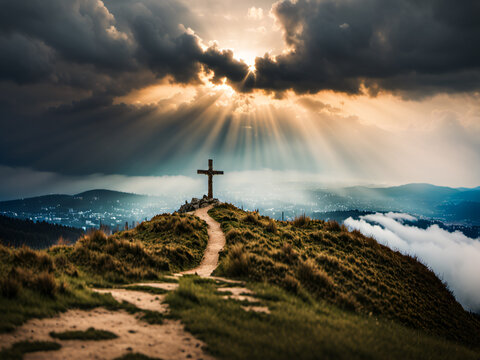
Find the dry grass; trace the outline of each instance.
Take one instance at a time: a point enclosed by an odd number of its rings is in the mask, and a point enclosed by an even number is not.
[[[255,281],[266,281],[298,294],[307,293],[317,299],[323,299],[340,307],[366,315],[378,316],[396,321],[414,328],[441,335],[459,341],[480,346],[480,320],[463,309],[443,283],[433,272],[415,259],[392,250],[363,235],[357,231],[349,232],[344,226],[332,221],[325,222],[302,216],[291,222],[274,221],[255,213],[246,213],[230,205],[221,205],[209,211],[210,215],[220,222],[227,239],[227,245],[221,256],[221,262],[216,274],[243,278]],[[265,226],[270,223],[275,224],[276,232],[266,231]]]
[[[304,214],[301,215],[297,217],[292,221],[292,225],[293,225],[297,227],[304,227],[309,225],[311,221],[311,219],[307,216]]]
[[[223,264],[224,273],[234,277],[248,275],[251,265],[251,256],[245,250],[244,246],[240,244],[234,244],[229,250],[229,252]]]

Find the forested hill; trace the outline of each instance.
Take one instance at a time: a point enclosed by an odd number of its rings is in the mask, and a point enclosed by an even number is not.
[[[67,242],[74,242],[85,233],[82,229],[43,222],[36,222],[26,219],[19,219],[11,218],[6,216],[0,215],[0,242],[5,245],[9,245],[17,247],[24,245],[37,249],[46,248],[58,242],[60,238]]]

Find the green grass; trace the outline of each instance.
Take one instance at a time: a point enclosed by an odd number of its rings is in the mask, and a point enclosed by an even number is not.
[[[317,301],[311,298],[304,300],[278,287],[265,284],[266,283],[248,285],[270,310],[272,314],[267,314],[244,311],[237,302],[223,299],[217,293],[214,285],[206,283],[196,283],[191,279],[182,279],[178,290],[167,295],[167,299],[174,317],[181,319],[186,324],[186,329],[205,341],[211,354],[219,358],[234,359],[403,359],[478,359],[479,354],[461,345],[398,324],[391,321],[368,317],[342,310],[324,301]]]
[[[73,246],[55,246],[47,250],[35,250],[25,247],[14,249],[0,245],[0,328],[0,332],[10,331],[30,318],[52,317],[57,313],[72,308],[89,309],[100,306],[115,309],[122,308],[131,311],[139,311],[126,304],[119,304],[109,295],[103,295],[91,292],[88,287],[98,287],[107,288],[136,281],[155,280],[175,282],[178,280],[164,277],[171,272],[190,268],[200,263],[208,238],[206,225],[202,220],[190,215],[164,214],[142,223],[135,229],[108,236],[98,231],[86,235]],[[149,313],[144,315],[145,322],[161,323],[161,316]],[[160,289],[139,288],[139,290],[160,294],[165,292]]]
[[[50,351],[59,350],[62,346],[59,344],[54,342],[40,341],[32,341],[34,342],[26,341],[22,341],[13,344],[10,348],[0,351],[0,359],[5,360],[21,360],[24,354],[32,352],[45,351]]]
[[[138,285],[133,285],[124,287],[126,290],[139,291],[146,292],[151,294],[155,294],[159,295],[167,293],[168,291],[164,289],[150,286]]]
[[[162,324],[164,319],[164,315],[160,313],[155,311],[146,310],[142,310],[143,314],[140,316],[140,320],[142,320],[150,324]]]
[[[93,340],[97,341],[104,340],[108,340],[118,338],[117,335],[109,331],[96,329],[91,327],[86,330],[78,330],[59,332],[50,332],[49,335],[54,338],[57,338],[61,340]]]
[[[220,263],[214,274],[256,282],[266,282],[279,286],[303,299],[311,297],[317,300],[324,300],[338,307],[367,316],[371,315],[390,320],[475,347],[480,348],[480,320],[464,310],[444,284],[433,272],[414,258],[403,255],[377,243],[374,239],[366,237],[357,231],[350,232],[344,227],[335,222],[327,222],[300,217],[291,222],[274,221],[255,212],[245,212],[229,204],[223,204],[210,210],[209,214],[220,223],[226,237],[226,246],[220,256]]]

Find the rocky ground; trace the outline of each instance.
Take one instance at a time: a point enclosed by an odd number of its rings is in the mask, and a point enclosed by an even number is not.
[[[180,208],[177,212],[179,213],[183,213],[192,212],[201,208],[203,208],[216,205],[220,203],[218,199],[214,198],[208,198],[205,194],[201,199],[197,198],[192,198],[191,202],[189,204],[186,200],[185,203]]]

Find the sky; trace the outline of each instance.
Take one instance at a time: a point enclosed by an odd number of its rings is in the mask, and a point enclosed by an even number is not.
[[[189,187],[199,183],[195,170],[206,166],[209,157],[219,169],[246,177],[253,172],[252,185],[262,181],[262,174],[278,173],[278,180],[295,174],[296,178],[340,184],[396,184],[423,182],[456,187],[480,186],[480,46],[480,3],[476,0],[451,1],[447,0],[320,0],[316,1],[150,0],[15,0],[0,0],[0,200],[49,193],[72,193],[98,187],[147,193],[172,191],[173,184]]]

